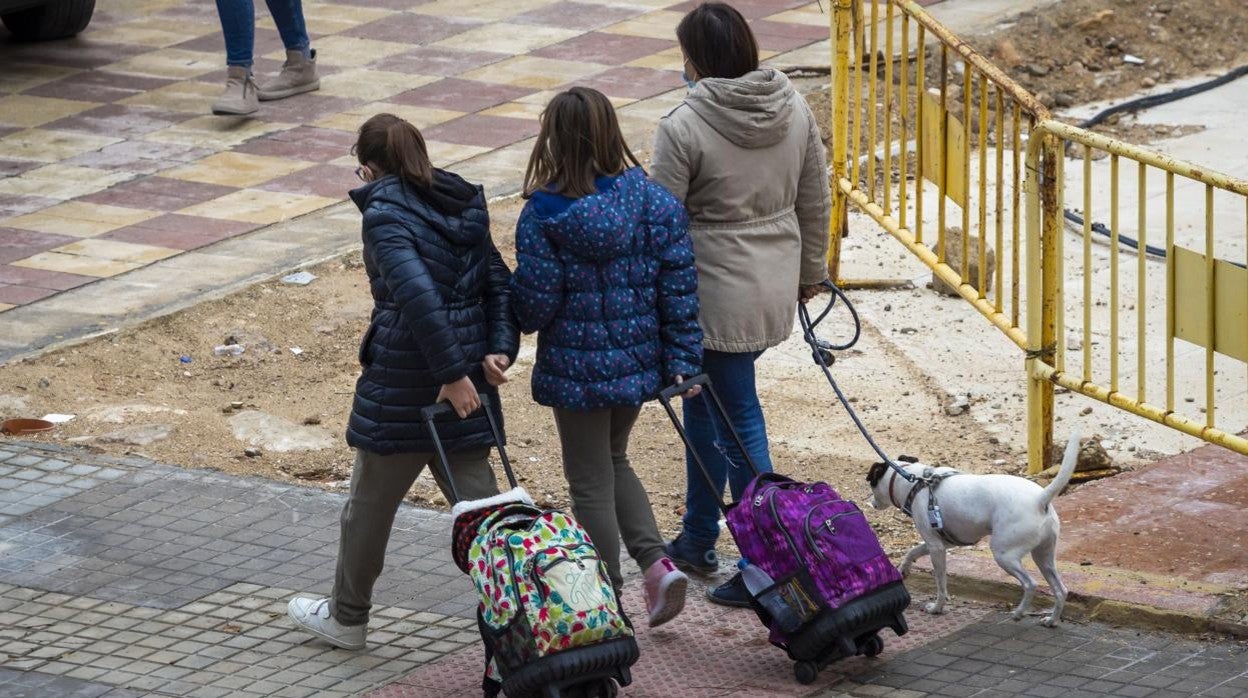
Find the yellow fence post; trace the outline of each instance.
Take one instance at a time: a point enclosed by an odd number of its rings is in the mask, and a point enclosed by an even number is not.
[[[1054,384],[1048,380],[1042,366],[1052,366],[1056,350],[1059,303],[1058,271],[1063,261],[1058,257],[1059,237],[1062,233],[1061,197],[1058,158],[1062,157],[1059,139],[1048,133],[1032,140],[1028,150],[1025,191],[1027,218],[1027,341],[1026,368],[1028,379],[1028,474],[1034,474],[1048,468],[1053,441],[1054,399]]]
[[[833,170],[831,182],[832,208],[829,233],[830,239],[828,258],[829,277],[840,286],[840,260],[841,240],[846,231],[848,217],[846,193],[842,189],[839,182],[847,176],[849,112],[849,83],[850,49],[853,22],[854,0],[837,0],[830,18],[832,32],[835,39],[832,45],[832,62],[834,69],[831,74],[831,93],[833,116],[832,152]]]

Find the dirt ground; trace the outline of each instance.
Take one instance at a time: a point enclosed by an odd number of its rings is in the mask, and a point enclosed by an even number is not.
[[[0,415],[62,413],[78,415],[41,439],[85,446],[113,454],[137,454],[169,463],[286,480],[296,479],[327,488],[345,488],[353,455],[342,440],[358,368],[356,353],[371,305],[362,262],[354,255],[308,269],[318,278],[306,287],[272,281],[144,325],[0,369]],[[981,431],[970,417],[947,417],[941,409],[947,398],[868,328],[860,347],[845,353],[835,367],[855,405],[887,449],[975,470],[1014,468],[1021,461]],[[853,499],[864,503],[866,471],[873,459],[800,344],[780,346],[760,370],[760,386],[778,469],[799,478],[826,480]],[[529,337],[503,394],[511,457],[524,484],[540,501],[562,507],[568,503],[550,411],[530,402],[528,384],[534,338]],[[634,464],[646,484],[665,534],[677,531],[685,487],[683,450],[661,409],[654,405],[644,411],[630,445]],[[248,440],[235,437],[230,421],[259,413],[285,418],[289,432],[310,436],[316,450],[282,452],[261,446],[258,455],[247,456]],[[870,513],[888,548],[897,552],[913,543],[913,527],[895,512]],[[514,202],[494,206],[496,240],[509,260],[515,255],[510,235],[520,205]],[[410,498],[425,505],[446,506],[428,477],[422,476]],[[213,349],[234,335],[249,347],[241,356],[214,356]]]

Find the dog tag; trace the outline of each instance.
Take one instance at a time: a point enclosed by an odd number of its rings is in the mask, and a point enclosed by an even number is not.
[[[943,518],[938,504],[928,510],[929,525],[935,530],[939,530],[943,529]]]

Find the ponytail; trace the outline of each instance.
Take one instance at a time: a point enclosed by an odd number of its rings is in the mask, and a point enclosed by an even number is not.
[[[392,114],[382,113],[369,118],[359,129],[357,142],[353,150],[360,164],[379,167],[385,174],[395,175],[413,185],[427,187],[432,184],[433,170],[423,137],[417,128],[410,123]]]

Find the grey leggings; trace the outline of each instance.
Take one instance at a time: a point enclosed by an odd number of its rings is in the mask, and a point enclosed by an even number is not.
[[[644,570],[665,556],[664,547],[647,493],[631,466],[627,456],[628,438],[640,412],[635,406],[589,411],[574,411],[555,408],[554,415],[561,442],[564,473],[569,485],[574,515],[593,541],[607,567],[612,584],[618,591],[623,583],[619,559],[619,541],[621,536],[630,555]]]
[[[382,455],[357,449],[350,487],[350,497],[342,510],[340,544],[330,610],[333,617],[344,625],[360,625],[368,622],[373,586],[383,569],[386,547],[396,513],[405,495],[421,472],[436,456],[430,453]],[[449,453],[450,469],[460,496],[465,499],[480,499],[498,494],[497,483],[488,461],[489,449]],[[440,489],[450,502],[451,496],[438,467],[432,470]]]

